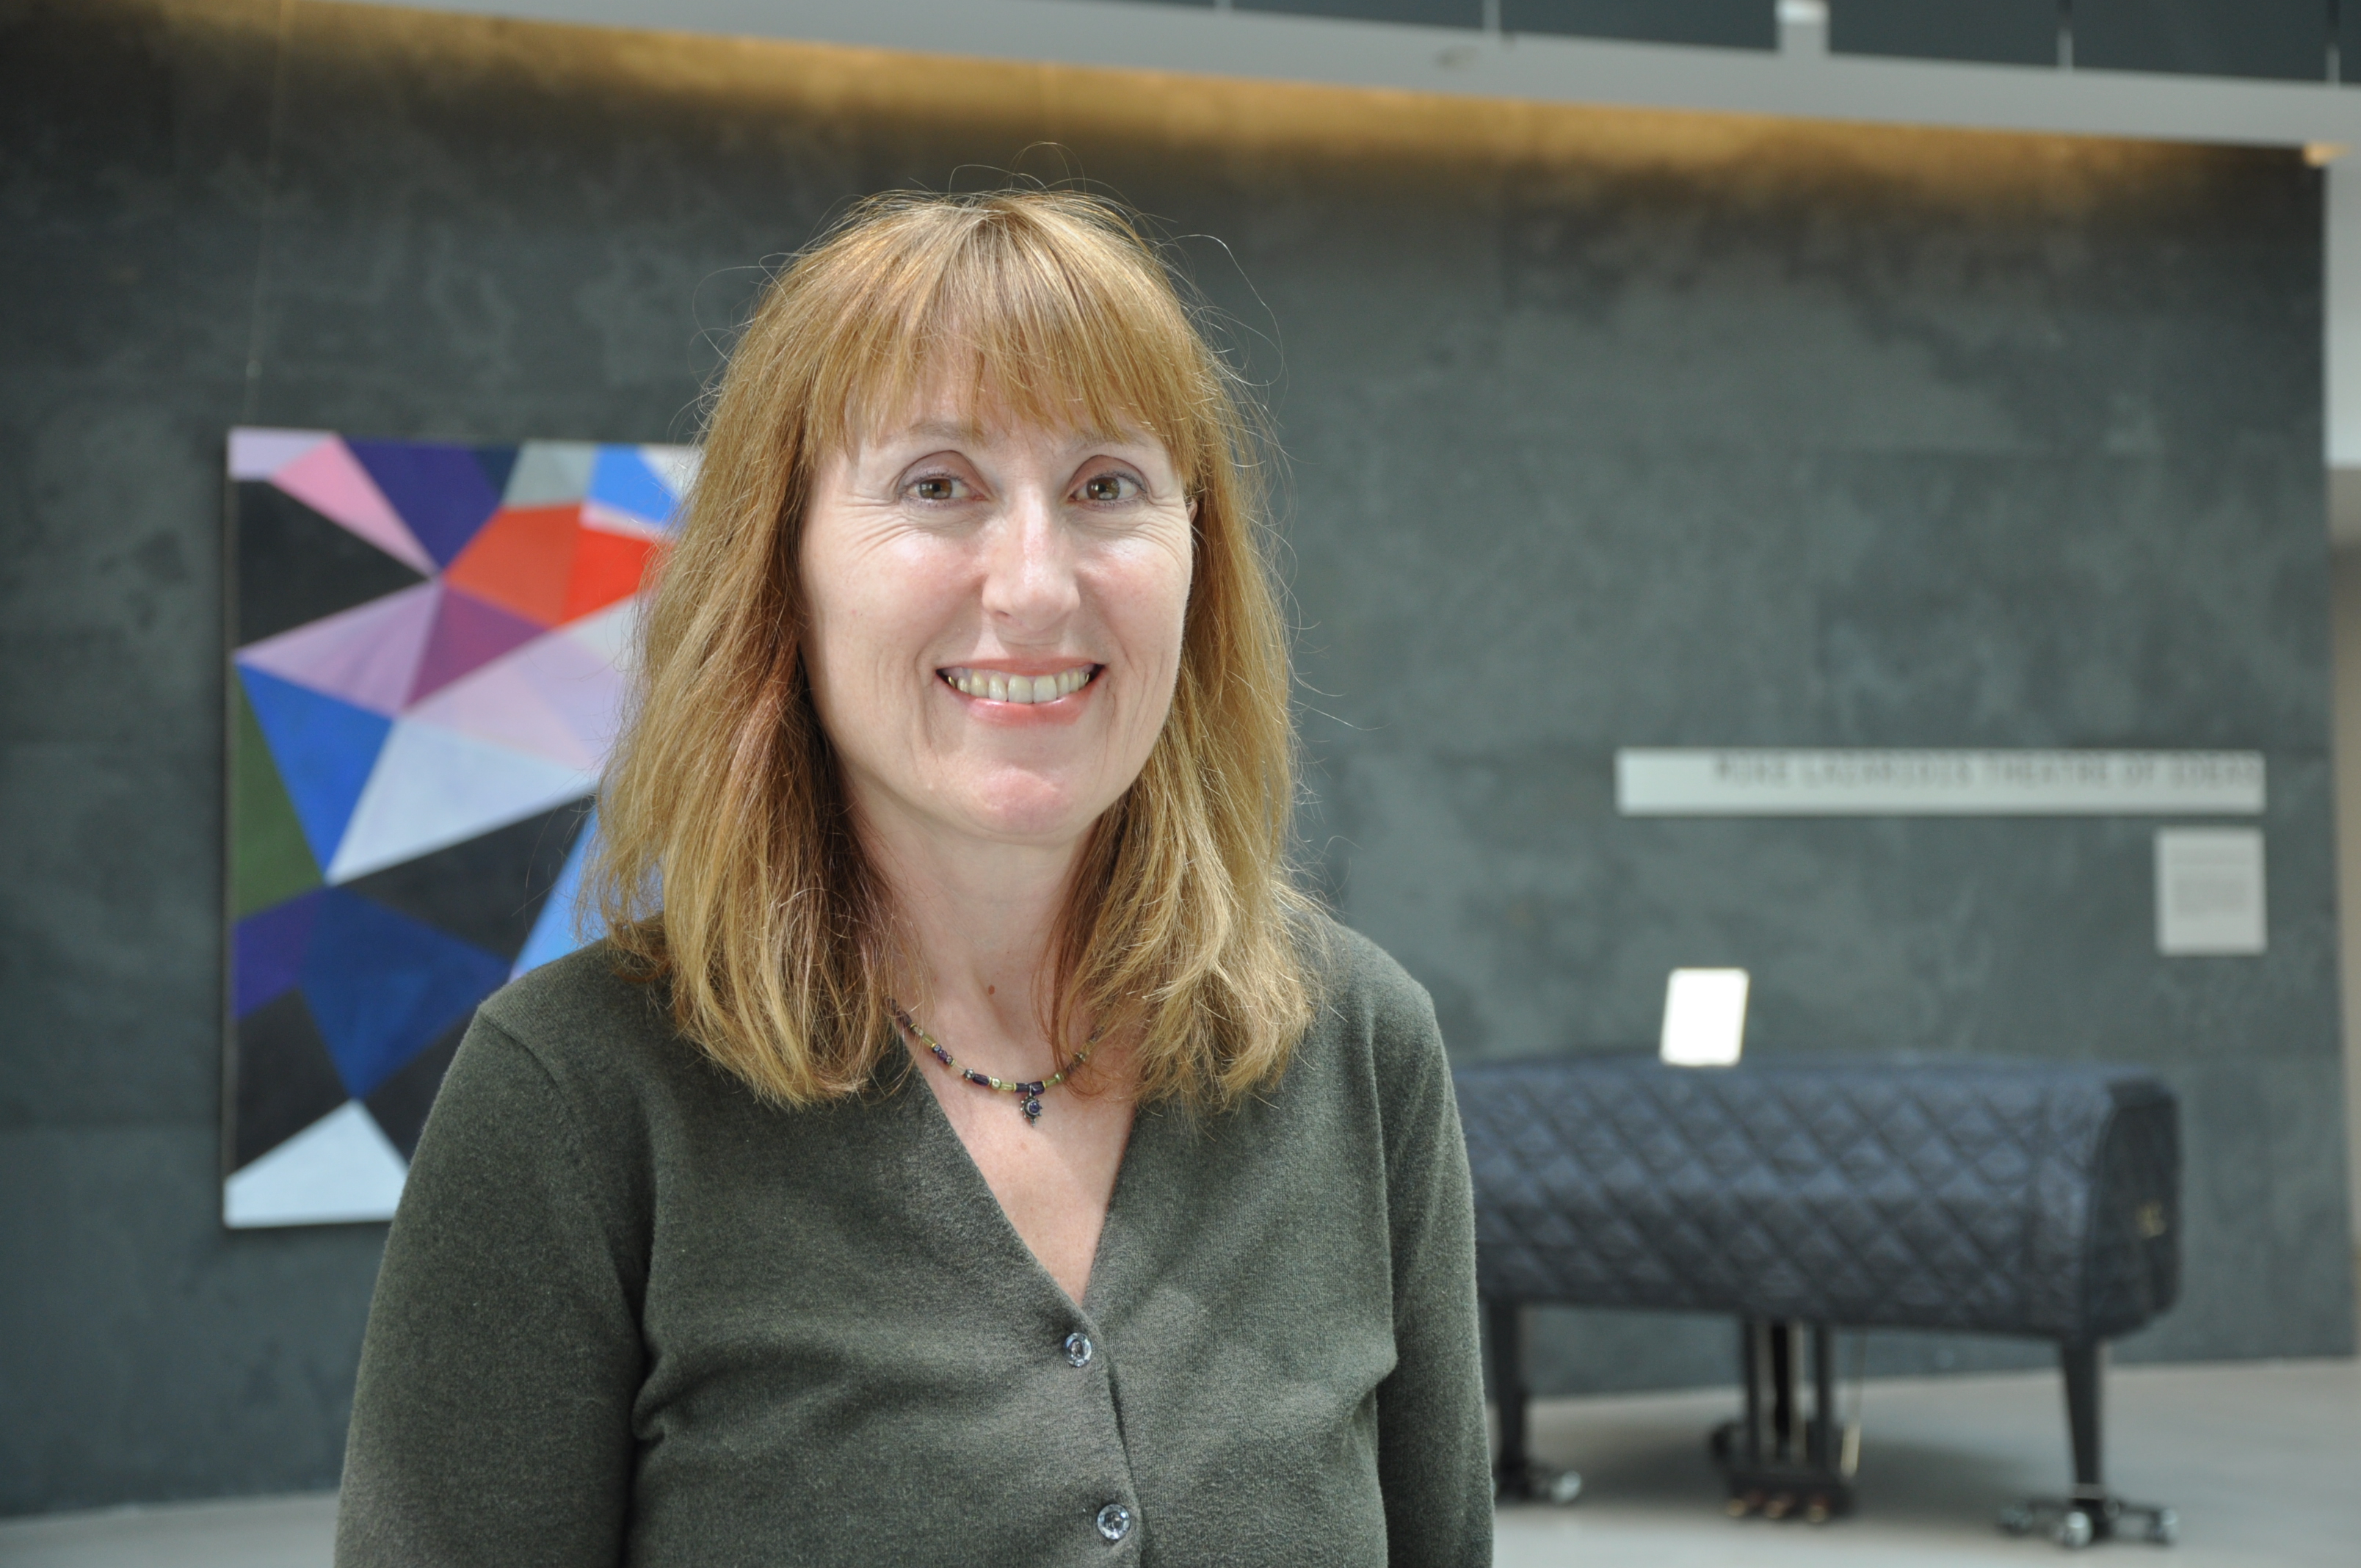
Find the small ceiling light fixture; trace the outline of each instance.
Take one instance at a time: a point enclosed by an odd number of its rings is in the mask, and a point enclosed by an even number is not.
[[[2351,149],[2347,144],[2322,141],[2306,142],[2301,149],[2304,161],[2312,168],[2322,168],[2340,158]]]

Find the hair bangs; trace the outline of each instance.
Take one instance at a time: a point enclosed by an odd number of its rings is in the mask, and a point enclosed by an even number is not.
[[[1139,235],[1112,209],[1093,202],[1057,209],[978,206],[958,226],[939,226],[891,263],[855,273],[835,307],[841,347],[828,356],[811,404],[836,416],[809,433],[821,450],[857,446],[923,409],[947,404],[977,426],[1024,424],[1109,435],[1152,435],[1163,444],[1192,493],[1202,489],[1204,466],[1226,444],[1207,413],[1221,401],[1223,375]],[[938,218],[938,210],[914,204],[906,214],[887,207],[879,221],[890,231],[900,218]]]

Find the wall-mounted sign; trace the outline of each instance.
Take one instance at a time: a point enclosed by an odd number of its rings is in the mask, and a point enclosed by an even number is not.
[[[2017,750],[1689,748],[1624,748],[1616,753],[1618,810],[1629,816],[1882,816],[2253,815],[2265,808],[2265,762],[2261,752]]]
[[[2267,950],[2264,834],[2255,828],[2158,828],[2155,842],[2158,951],[2166,956],[2257,955]]]

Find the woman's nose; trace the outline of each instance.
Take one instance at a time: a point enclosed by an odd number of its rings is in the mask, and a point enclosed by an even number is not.
[[[983,609],[991,619],[1022,633],[1037,635],[1057,631],[1078,606],[1080,598],[1071,542],[1059,514],[1055,497],[1028,486],[1013,493],[1002,516],[986,532],[983,595]]]

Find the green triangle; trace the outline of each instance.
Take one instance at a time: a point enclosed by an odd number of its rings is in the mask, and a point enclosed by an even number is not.
[[[257,719],[234,671],[230,677],[236,711],[236,730],[232,773],[232,917],[240,918],[321,885],[322,877]]]

